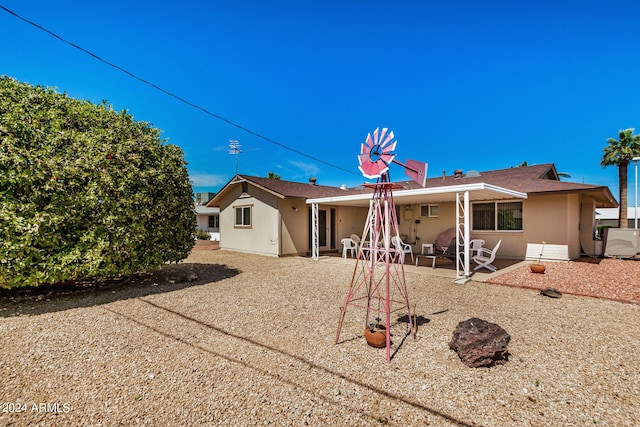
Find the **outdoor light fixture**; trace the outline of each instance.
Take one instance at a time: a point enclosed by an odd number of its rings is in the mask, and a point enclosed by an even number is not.
[[[638,228],[638,161],[640,161],[640,156],[638,156],[638,157],[631,158],[634,163],[635,167],[635,207],[634,211],[635,227],[636,231]]]

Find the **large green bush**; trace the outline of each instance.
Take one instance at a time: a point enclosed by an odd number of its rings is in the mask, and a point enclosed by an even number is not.
[[[193,207],[193,194],[181,148],[160,141],[160,131],[145,122],[136,122],[126,111],[117,112],[105,103],[98,105],[73,99],[53,90],[21,83],[11,78],[0,76],[0,287],[34,286],[84,279],[104,278],[143,270],[186,258],[194,243],[196,222]]]

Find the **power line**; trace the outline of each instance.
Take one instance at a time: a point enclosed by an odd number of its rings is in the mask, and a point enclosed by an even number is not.
[[[333,164],[290,147],[247,128],[212,112],[203,107],[189,101],[184,98],[164,89],[157,85],[136,75],[129,71],[113,63],[108,61],[76,44],[69,41],[36,23],[25,18],[1,5],[0,9],[56,38],[64,43],[89,55],[101,62],[124,73],[133,78],[163,93],[208,115],[250,134],[289,151],[310,159],[315,161],[345,172],[360,176],[359,174],[351,170]]]

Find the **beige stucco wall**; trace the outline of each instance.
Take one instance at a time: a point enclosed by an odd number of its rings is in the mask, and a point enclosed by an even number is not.
[[[281,255],[307,254],[308,244],[308,211],[304,199],[280,199],[278,202],[281,214]]]
[[[348,237],[352,234],[355,234],[362,238],[362,234],[364,229],[364,225],[368,214],[368,209],[364,208],[340,206],[337,211],[338,217],[337,224],[338,250],[343,249],[339,243],[342,238]]]
[[[448,229],[456,226],[456,216],[455,203],[438,203],[439,213],[437,217],[420,217],[420,204],[410,205],[401,205],[399,209],[399,230],[402,237],[406,236],[405,243],[411,244],[414,252],[420,254],[422,243],[434,243],[440,233]],[[416,224],[416,220],[421,221]]]
[[[505,258],[525,258],[527,243],[541,244],[543,241],[549,244],[568,245],[569,258],[578,258],[580,254],[580,231],[579,227],[580,209],[580,196],[576,194],[566,194],[564,195],[542,196],[531,196],[523,202],[523,231],[504,231],[500,232],[480,231],[472,231],[474,237],[485,239],[487,247],[493,247],[501,238],[502,242],[498,257]]]
[[[221,202],[220,209],[221,249],[255,253],[263,255],[278,256],[280,245],[279,233],[280,225],[280,214],[278,210],[278,197],[252,186],[248,186],[248,196],[240,198],[241,192],[241,185],[236,185],[229,189],[229,193]],[[235,227],[235,213],[234,208],[241,206],[251,206],[251,228]]]
[[[241,186],[234,186],[221,202],[220,209],[221,249],[255,253],[272,256],[307,255],[310,247],[309,236],[309,212],[310,206],[306,204],[304,199],[290,198],[283,199],[252,186],[248,186],[249,197],[240,198]],[[336,251],[341,251],[340,239],[353,233],[360,235],[367,215],[367,209],[352,207],[338,207],[321,205],[318,209],[335,210],[336,218],[334,233],[336,237]],[[252,206],[252,228],[235,227],[234,206]]]
[[[527,243],[539,243],[545,242],[549,244],[568,245],[569,258],[577,258],[580,254],[579,231],[579,196],[575,194],[567,194],[565,195],[541,196],[531,196],[525,201],[523,214],[524,228],[520,250],[514,251],[517,257],[524,257]]]
[[[486,247],[493,248],[498,241],[503,240],[497,256],[501,258],[525,258],[527,243],[543,243],[568,245],[570,259],[580,257],[581,244],[593,245],[594,210],[595,206],[591,197],[574,194],[548,196],[532,196],[523,201],[523,231],[483,231],[471,230],[472,238],[484,239]],[[433,243],[441,232],[456,225],[456,203],[439,203],[439,217],[420,217],[420,205],[411,205],[408,213],[405,206],[400,204],[399,227],[400,233],[408,237],[407,243],[411,243],[415,254],[420,252],[422,243]],[[419,224],[414,223],[416,219],[420,220]],[[582,222],[582,229],[580,225],[580,217]]]

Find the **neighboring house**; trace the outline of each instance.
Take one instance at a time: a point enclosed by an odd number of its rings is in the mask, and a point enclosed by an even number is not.
[[[483,239],[489,249],[502,239],[498,257],[524,259],[528,243],[567,245],[570,258],[577,258],[582,253],[595,255],[596,208],[616,207],[617,203],[607,187],[561,181],[553,164],[539,165],[482,172],[475,171],[428,179],[424,188],[412,181],[397,182],[404,188],[393,191],[398,216],[400,233],[403,240],[412,245],[414,252],[419,252],[423,243],[433,243],[439,233],[449,228],[466,226],[473,237]],[[220,207],[221,248],[270,255],[311,254],[312,232],[317,231],[319,251],[339,251],[340,239],[353,233],[362,234],[372,193],[370,189],[346,189],[237,175],[206,206]],[[318,209],[318,220],[313,222],[311,214],[312,209]]]
[[[618,227],[619,213],[619,208],[598,208],[595,213],[595,217],[598,226]],[[637,216],[640,227],[640,216],[635,215],[635,206],[631,206],[627,208],[628,224],[628,228],[635,228],[635,221]],[[638,209],[638,215],[640,215],[640,206]]]
[[[215,195],[215,193],[196,193],[195,210],[198,229],[209,232],[211,236],[211,240],[218,241],[220,240],[219,220],[219,208],[215,207],[207,207],[206,205]]]

